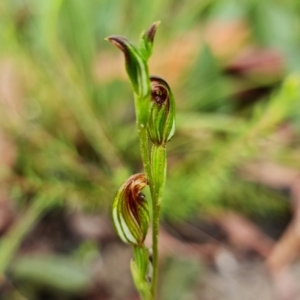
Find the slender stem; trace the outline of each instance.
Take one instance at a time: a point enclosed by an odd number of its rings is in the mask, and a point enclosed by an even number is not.
[[[151,180],[151,173],[150,158],[150,154],[148,140],[147,122],[145,125],[141,120],[140,115],[140,111],[138,110],[139,104],[139,102],[145,100],[140,98],[136,93],[134,96],[135,101],[136,117],[136,121],[138,132],[140,148],[141,156],[144,170],[148,179],[151,193],[151,197],[152,195]]]
[[[152,200],[152,205],[154,202],[154,189],[151,170],[150,157],[149,144],[148,139],[148,135],[147,124],[142,123],[139,119],[138,114],[139,113],[136,109],[137,121],[137,125],[139,138],[139,142],[141,155],[144,171],[145,171],[148,182],[149,187]],[[151,299],[149,300],[155,299],[155,288],[153,289],[151,288]],[[152,246],[153,248],[153,253],[154,251],[156,253],[155,257],[157,257],[157,246],[156,246],[156,250],[154,250],[154,243]],[[136,94],[135,97],[135,102],[140,101],[140,100]],[[157,273],[157,269],[153,264],[154,273]],[[154,209],[153,211],[153,221],[154,219]],[[135,106],[136,108],[138,107],[137,102]],[[153,282],[152,280],[152,285],[151,287],[153,287]],[[153,228],[154,226],[154,220],[153,222]],[[157,245],[157,241],[155,244],[156,245]],[[143,297],[146,299],[148,298]]]
[[[150,188],[151,196],[152,197],[153,190],[152,183],[151,169],[150,162],[150,154],[148,142],[148,137],[147,128],[146,128],[140,124],[138,124],[139,139],[141,155],[143,164],[144,171],[145,171],[148,182]]]
[[[159,227],[160,207],[160,203],[157,202],[159,201],[153,201],[153,218],[152,239],[152,246],[153,256],[152,260],[153,268],[153,275],[151,285],[151,292],[153,296],[153,299],[156,299],[156,293],[158,277],[158,243]]]
[[[158,241],[159,231],[160,209],[160,205],[163,195],[165,185],[166,177],[166,170],[167,166],[166,159],[166,149],[164,145],[153,145],[151,153],[151,168],[153,191],[152,203],[153,209],[153,225],[152,238],[153,260],[153,275],[151,287],[151,291],[154,298],[155,299],[157,287],[158,275]]]

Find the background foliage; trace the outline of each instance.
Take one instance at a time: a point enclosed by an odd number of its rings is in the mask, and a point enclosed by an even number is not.
[[[18,255],[24,240],[43,216],[59,211],[106,215],[118,186],[128,175],[141,170],[131,88],[125,74],[122,55],[103,39],[112,34],[119,34],[134,39],[154,21],[161,20],[155,42],[150,72],[166,79],[173,89],[177,106],[177,133],[168,146],[169,173],[162,211],[164,221],[174,223],[201,219],[222,214],[226,209],[234,210],[258,222],[267,218],[271,221],[287,218],[290,208],[288,193],[281,188],[267,186],[249,178],[246,167],[253,162],[265,162],[283,165],[300,170],[300,121],[300,78],[298,74],[300,63],[300,5],[298,1],[219,0],[185,1],[173,0],[133,1],[61,0],[44,1],[32,0],[14,0],[0,2],[0,169],[2,202],[13,211],[13,223],[6,228],[1,228],[0,257],[0,278]],[[93,241],[84,240],[61,248],[68,257],[61,265],[59,256],[38,262],[20,259],[13,272],[19,276],[32,277],[60,290],[69,291],[85,285],[89,274],[82,265],[77,266],[78,259],[99,250]],[[29,271],[37,264],[51,273],[74,277],[72,287]],[[10,290],[5,299],[21,299],[15,292]],[[54,259],[63,270],[52,269]],[[74,263],[71,274],[64,273]]]

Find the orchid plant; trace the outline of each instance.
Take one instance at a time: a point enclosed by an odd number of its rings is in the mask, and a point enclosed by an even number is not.
[[[112,218],[117,233],[122,241],[133,246],[133,258],[131,262],[131,270],[134,283],[142,298],[146,300],[156,299],[156,295],[158,271],[158,243],[160,210],[166,179],[167,162],[166,157],[166,145],[175,133],[175,106],[173,94],[169,86],[165,80],[156,76],[149,76],[148,61],[152,53],[153,42],[159,22],[155,22],[142,35],[138,46],[134,45],[131,41],[121,36],[111,36],[106,38],[123,52],[125,59],[125,67],[133,89],[136,115],[136,122],[139,139],[141,157],[143,164],[143,172],[131,176],[125,181],[116,194],[112,207]],[[150,224],[148,202],[142,191],[145,186],[149,186],[151,198],[152,210],[152,246],[149,250],[144,243]]]

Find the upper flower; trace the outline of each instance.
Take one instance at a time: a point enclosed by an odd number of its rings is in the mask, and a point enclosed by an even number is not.
[[[150,76],[151,86],[151,104],[150,115],[148,123],[148,129],[149,135],[153,143],[157,145],[164,145],[171,139],[174,134],[175,130],[175,105],[173,95],[169,86],[166,81],[159,77],[155,76]]]

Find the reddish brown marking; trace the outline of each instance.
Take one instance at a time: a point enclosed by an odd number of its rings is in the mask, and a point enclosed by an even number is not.
[[[161,105],[165,103],[165,102],[168,98],[168,92],[166,88],[161,85],[156,85],[156,82],[152,82],[152,86],[151,95],[152,100],[156,102],[159,105]]]

